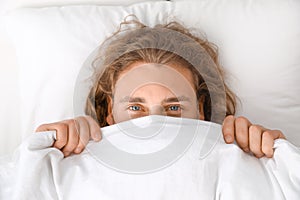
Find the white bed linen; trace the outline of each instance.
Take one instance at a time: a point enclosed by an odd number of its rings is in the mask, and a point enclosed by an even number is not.
[[[300,150],[285,140],[276,140],[274,157],[270,159],[264,158],[258,159],[241,151],[235,144],[228,145],[223,142],[220,125],[197,120],[155,116],[148,116],[108,127],[102,128],[104,139],[98,143],[91,141],[84,152],[79,155],[73,155],[64,159],[62,153],[54,148],[50,148],[55,138],[55,132],[46,132],[34,134],[22,143],[15,155],[14,162],[0,164],[0,199],[103,199],[107,200],[112,199],[120,200],[149,199],[191,200],[197,199],[247,199],[251,200],[256,199],[284,199],[295,200],[300,198]],[[124,151],[137,154],[155,152],[171,144],[180,132],[181,128],[191,131],[183,133],[188,137],[197,129],[196,135],[188,149],[179,159],[172,164],[159,170],[148,173],[125,173],[120,170],[113,169],[99,159],[101,155],[109,154],[108,141]],[[128,133],[143,131],[157,132],[157,136],[144,140],[135,139],[124,134],[124,130]],[[124,167],[129,166],[124,159]]]
[[[225,79],[241,101],[237,108],[237,115],[246,116],[253,124],[260,124],[268,128],[281,130],[292,144],[300,146],[299,122],[300,114],[300,0],[274,0],[270,1],[250,0],[210,0],[192,1],[170,2],[147,2],[123,6],[104,6],[92,4],[86,5],[52,6],[40,8],[25,8],[13,11],[6,17],[7,32],[11,39],[7,38],[7,42],[13,43],[16,49],[6,48],[1,52],[3,56],[0,60],[18,61],[19,68],[14,73],[5,69],[14,69],[8,65],[0,65],[6,72],[1,71],[0,76],[1,89],[0,120],[1,133],[0,138],[0,154],[13,149],[12,144],[18,144],[13,133],[20,133],[24,139],[33,132],[40,124],[53,122],[75,117],[73,105],[73,98],[76,79],[84,62],[94,49],[116,30],[122,20],[129,14],[134,14],[144,23],[150,26],[160,23],[164,23],[176,19],[187,27],[192,29],[196,35],[202,34],[219,47],[220,61],[227,73]],[[17,54],[17,59],[9,57],[6,53],[15,50]],[[54,0],[42,0],[50,2]]]

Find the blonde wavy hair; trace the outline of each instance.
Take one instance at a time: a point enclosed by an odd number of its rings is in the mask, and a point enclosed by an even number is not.
[[[236,96],[228,87],[223,80],[224,73],[219,63],[217,47],[203,38],[198,37],[192,34],[191,31],[179,23],[174,21],[166,24],[159,24],[151,28],[142,23],[136,18],[129,20],[126,18],[121,23],[119,29],[100,46],[101,51],[93,62],[94,72],[92,79],[93,84],[91,88],[86,102],[85,113],[95,119],[101,127],[110,125],[105,121],[109,110],[109,98],[113,99],[113,95],[114,87],[120,73],[128,66],[136,62],[140,62],[164,64],[178,64],[191,70],[194,76],[194,80],[198,101],[203,104],[204,116],[206,121],[222,122],[225,116],[216,119],[212,119],[212,102],[211,95],[217,94],[225,93],[225,115],[231,115],[235,114],[236,108]],[[205,55],[213,62],[213,65],[206,65],[207,74],[201,74],[191,63],[181,56],[175,53],[179,43],[181,48],[183,48],[185,52],[188,51],[192,57],[197,55],[191,55],[197,51],[196,48],[200,47],[205,51]],[[180,41],[174,39],[166,32],[162,33],[156,30],[175,31],[189,38],[189,41],[184,39]],[[158,43],[163,46],[167,46],[171,48],[175,48],[173,52],[168,50],[153,48],[143,48],[151,43],[154,44]],[[223,86],[221,87],[217,84],[213,84],[217,74],[221,78]],[[212,80],[212,85],[209,89],[206,80]],[[222,100],[218,100],[214,105],[218,106]],[[221,112],[221,105],[215,112]],[[211,73],[214,70],[216,74]]]

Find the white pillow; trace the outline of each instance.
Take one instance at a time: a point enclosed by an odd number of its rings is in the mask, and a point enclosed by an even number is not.
[[[175,3],[175,16],[182,21],[188,26],[197,28],[207,35],[208,39],[216,44],[219,48],[221,62],[228,73],[227,79],[230,86],[238,96],[242,103],[238,110],[237,115],[243,115],[247,117],[254,123],[261,124],[269,128],[278,129],[282,130],[290,141],[300,147],[300,1],[294,0],[269,0],[265,1],[255,0],[233,0],[187,1],[177,0]]]
[[[1,0],[0,5],[0,15],[8,10],[11,10],[16,8],[25,7],[39,7],[54,6],[75,5],[128,5],[133,3],[142,2],[145,0],[61,0],[63,1],[55,0]],[[150,0],[153,1],[158,1],[156,0]]]
[[[12,10],[19,7],[44,7],[48,6],[77,5],[127,5],[138,2],[141,2],[145,0],[64,0],[60,1],[54,0],[1,0],[0,3],[0,64],[0,90],[1,92],[0,97],[1,101],[0,106],[0,156],[10,153],[17,147],[21,140],[19,124],[20,120],[19,113],[19,90],[18,75],[19,75],[15,50],[14,46],[5,30],[5,27],[3,21],[3,16],[8,10]]]
[[[188,1],[148,3],[134,4],[126,7],[116,6],[73,6],[21,9],[10,14],[7,19],[8,29],[16,46],[18,59],[20,65],[21,117],[23,136],[30,134],[39,124],[73,117],[73,91],[76,78],[79,71],[87,56],[108,36],[114,31],[125,16],[132,13],[138,16],[141,21],[151,26],[157,23],[168,22],[167,15],[175,15],[177,19],[190,27],[196,28],[206,34],[209,40],[219,46],[221,62],[228,73],[228,82],[243,102],[237,113],[247,117],[254,123],[258,123],[270,128],[277,128],[282,130],[290,141],[300,146],[300,129],[299,124],[300,115],[300,2],[295,0],[287,1],[283,0],[267,1],[212,0],[210,1]]]
[[[10,13],[6,19],[7,29],[16,47],[17,55],[20,68],[20,88],[21,130],[24,138],[34,131],[38,125],[74,117],[73,108],[73,95],[76,79],[83,64],[89,55],[109,36],[117,29],[121,21],[128,15],[133,13],[145,24],[153,25],[164,21],[170,12],[170,2],[148,2],[126,6],[102,6],[90,5],[36,8],[23,8]]]

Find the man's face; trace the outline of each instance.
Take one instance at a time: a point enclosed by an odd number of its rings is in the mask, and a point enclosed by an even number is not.
[[[203,119],[202,107],[199,106],[196,96],[192,73],[188,69],[178,66],[172,65],[162,65],[150,63],[139,63],[135,63],[127,67],[126,70],[121,73],[116,83],[113,93],[113,98],[109,115],[107,118],[107,123],[112,124],[117,123],[135,118],[151,115],[164,115],[176,117],[180,117],[198,119]]]

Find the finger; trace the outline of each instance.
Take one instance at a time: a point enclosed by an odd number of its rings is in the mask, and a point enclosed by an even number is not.
[[[266,156],[270,158],[273,157],[274,151],[273,147],[274,145],[274,140],[278,139],[280,138],[285,139],[285,138],[281,131],[277,130],[267,130],[263,132],[262,139],[262,151]]]
[[[39,126],[35,131],[35,132],[50,131],[52,130],[56,131],[56,139],[52,146],[58,149],[62,149],[66,144],[68,139],[68,128],[66,124],[62,122],[58,122],[56,123],[44,124]]]
[[[240,147],[242,149],[246,152],[248,152],[250,151],[249,146],[249,128],[251,124],[249,120],[247,118],[243,117],[239,117],[235,119],[235,136],[237,143]]]
[[[262,147],[261,149],[262,143],[262,133],[265,129],[261,126],[257,125],[251,125],[249,128],[249,145],[251,152],[253,152],[256,157],[259,158],[263,157],[264,155],[264,153],[262,151]]]
[[[56,123],[43,124],[41,125],[37,128],[36,128],[35,132],[51,131],[58,131],[56,130],[62,128],[59,126],[63,126],[60,124],[63,122],[54,122]]]
[[[235,132],[234,127],[235,119],[233,115],[230,115],[226,117],[223,122],[222,130],[224,139],[226,143],[232,143],[234,142],[234,138]]]
[[[68,139],[67,143],[63,149],[62,150],[65,156],[65,157],[70,155],[74,150],[77,146],[79,142],[79,139],[78,126],[76,122],[77,121],[72,120],[68,120]]]
[[[90,132],[89,125],[87,121],[84,117],[77,117],[76,120],[78,122],[79,126],[79,131],[80,135],[79,142],[75,150],[74,149],[74,153],[80,153],[84,149],[88,142],[90,138]]]
[[[49,131],[51,127],[51,124],[43,124],[41,125],[37,128],[36,128],[35,132],[38,132]],[[54,130],[56,129],[51,129]]]
[[[96,121],[91,117],[89,116],[85,116],[86,119],[88,123],[90,130],[91,138],[95,141],[100,141],[102,139],[102,135],[100,127]]]

